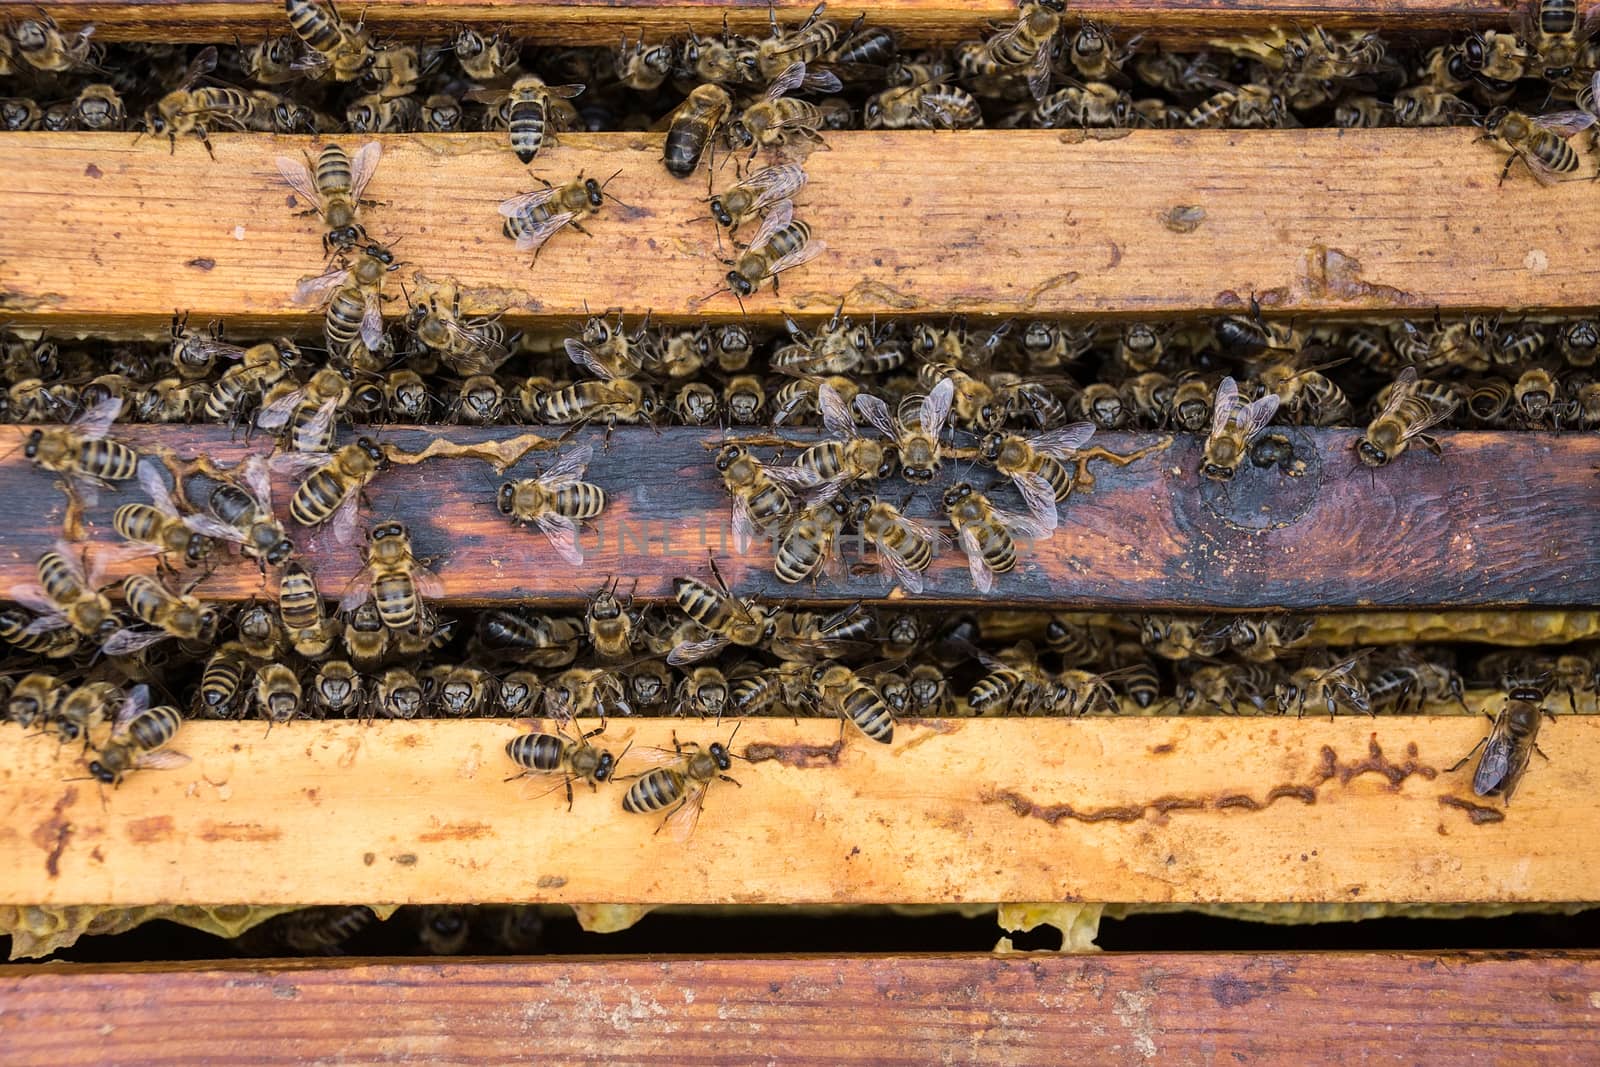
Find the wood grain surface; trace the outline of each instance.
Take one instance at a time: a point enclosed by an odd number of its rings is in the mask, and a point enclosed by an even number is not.
[[[830,151],[814,152],[796,208],[828,250],[784,279],[781,298],[766,290],[744,303],[751,317],[772,323],[785,310],[811,321],[843,308],[861,316],[1177,316],[1240,308],[1253,291],[1272,313],[1389,311],[1427,319],[1435,309],[1590,308],[1600,279],[1600,213],[1593,210],[1596,186],[1584,179],[1545,189],[1524,173],[1498,185],[1501,156],[1469,129],[1430,130],[1142,131],[1108,142],[1052,131],[829,134]],[[272,161],[312,145],[307,138],[217,136],[215,161],[192,139],[177,146],[116,134],[8,134],[8,194],[0,203],[0,314],[16,324],[161,332],[177,307],[234,329],[320,329],[320,315],[290,301],[299,280],[323,271],[319,220],[304,217]],[[621,171],[608,190],[632,208],[612,204],[588,224],[593,239],[568,231],[550,239],[534,266],[501,235],[496,203],[536,184],[499,137],[480,135],[389,137],[369,194],[385,203],[365,216],[372,236],[395,242],[404,265],[386,289],[395,296],[416,271],[459,279],[471,308],[507,311],[508,322],[568,321],[607,307],[660,320],[738,317],[741,306],[727,293],[707,209],[705,176],[673,180],[660,165],[662,134],[571,135],[539,157],[532,174],[554,181]],[[1161,221],[1179,206],[1203,208],[1206,218],[1193,233],[1175,233]]]
[[[1307,469],[1297,477],[1246,465],[1232,483],[1217,484],[1198,476],[1201,440],[1188,436],[1123,468],[1095,460],[1093,489],[1076,492],[1061,509],[1062,526],[1050,541],[1023,545],[1017,570],[1000,576],[994,594],[1013,604],[1125,608],[1423,608],[1445,606],[1589,606],[1600,602],[1600,544],[1590,533],[1600,498],[1600,435],[1446,432],[1441,459],[1416,448],[1376,473],[1358,463],[1352,450],[1358,431],[1287,431]],[[715,440],[689,428],[618,428],[606,450],[598,429],[577,436],[597,446],[587,477],[611,494],[607,510],[579,540],[587,556],[580,568],[563,564],[537,530],[512,526],[492,504],[501,476],[485,461],[442,458],[393,468],[370,485],[367,523],[396,517],[409,525],[419,552],[432,560],[449,600],[465,603],[583,599],[611,575],[638,580],[638,597],[670,597],[673,577],[708,574],[706,555],[715,554],[727,579],[739,593],[835,602],[885,596],[874,568],[844,580],[787,586],[773,575],[771,548],[758,541],[747,556],[735,555],[729,530],[730,502],[711,461]],[[57,539],[67,497],[16,448],[24,429],[0,427],[0,494],[30,520],[15,524],[0,545],[0,599],[35,579],[34,561]],[[117,430],[132,445],[230,461],[267,444],[231,441],[225,428],[129,427]],[[360,564],[357,548],[292,526],[328,596],[338,596]],[[981,603],[960,550],[947,545],[933,562],[922,599]],[[221,566],[201,587],[201,595],[220,600],[248,598],[270,588],[253,562]],[[510,438],[521,429],[385,429],[380,437],[399,451],[417,451],[444,432],[456,443]],[[985,487],[992,472],[949,461],[939,479],[906,507],[937,522],[942,483],[966,475]],[[104,494],[88,515],[97,539],[115,540],[109,520],[118,503],[144,497],[133,487]],[[1108,434],[1094,440],[1124,454],[1161,442],[1154,435]],[[535,451],[507,475],[530,478],[551,462],[549,451]],[[278,482],[277,511],[285,516],[293,482]],[[993,489],[997,504],[1021,508],[1009,486]],[[897,504],[909,487],[895,479],[883,493]],[[847,542],[843,554],[854,570],[861,554]]]
[[[394,961],[328,961],[114,967],[62,965],[0,968],[0,1029],[9,1062],[29,1064],[204,1064],[233,1060],[270,1042],[275,1056],[293,1062],[483,1064],[525,1060],[534,1047],[541,1061],[574,1064],[694,1063],[1059,1065],[1067,1055],[1097,1064],[1141,1066],[1152,1063],[1589,1064],[1596,1058],[1600,959],[1594,952],[1565,953],[1180,954]]]
[[[441,38],[457,23],[505,28],[538,43],[614,44],[621,33],[653,39],[683,35],[690,27],[704,35],[720,31],[725,13],[733,30],[765,35],[768,5],[754,0],[632,0],[624,5],[593,0],[377,0],[347,14],[352,20],[359,14],[378,36]],[[1506,7],[1497,0],[1293,0],[1287,3],[1267,2],[1222,3],[1214,0],[1082,0],[1072,5],[1072,13],[1168,40],[1294,24],[1404,31],[1501,26],[1507,22]],[[228,42],[239,35],[288,32],[282,4],[269,0],[145,0],[117,3],[100,0],[54,0],[42,6],[69,29],[92,21],[101,40],[178,40]],[[830,13],[845,22],[861,12],[869,25],[893,28],[908,43],[949,42],[981,36],[990,23],[1015,18],[1015,5],[1007,0],[878,0]],[[785,2],[776,6],[780,21],[790,26],[808,15],[813,4]],[[13,18],[31,17],[38,8],[21,0],[0,2],[0,14]]]
[[[516,780],[502,746],[527,726],[504,720],[335,722],[185,724],[172,746],[194,758],[180,769],[134,773],[118,790],[101,793],[72,752],[37,734],[0,748],[0,904],[556,902],[650,904],[1111,901],[1122,902],[1526,902],[1600,900],[1600,865],[1582,862],[1582,843],[1599,819],[1600,716],[1564,716],[1541,732],[1542,749],[1509,807],[1471,797],[1471,765],[1448,771],[1488,729],[1483,718],[1456,715],[1369,719],[1189,718],[990,719],[902,721],[891,747],[869,743],[830,720],[745,720],[734,741],[736,787],[717,782],[687,845],[657,833],[658,819],[621,811],[622,782],[593,794],[580,786],[570,814],[559,787]],[[616,719],[602,741],[616,753],[631,740],[636,762],[643,747],[729,739],[732,722]]]

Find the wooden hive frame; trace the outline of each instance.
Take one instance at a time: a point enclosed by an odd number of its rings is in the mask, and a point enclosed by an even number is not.
[[[691,846],[670,846],[604,796],[579,795],[570,817],[504,775],[509,722],[297,723],[264,736],[251,724],[187,725],[188,768],[132,777],[108,803],[47,744],[0,747],[0,905],[502,901],[596,904],[1370,901],[1503,904],[1600,900],[1600,878],[1570,850],[1600,815],[1589,768],[1600,764],[1598,720],[1569,717],[1549,729],[1556,758],[1528,781],[1510,812],[1476,802],[1454,764],[1482,734],[1482,721],[1433,706],[1427,715],[1385,720],[1142,718],[908,721],[894,749],[867,748],[828,722],[763,718],[740,727],[740,790],[718,788]],[[563,1032],[563,1058],[681,1053],[683,1032],[724,1042],[764,1026],[769,1042],[723,1048],[831,1062],[880,1054],[945,1055],[972,1040],[971,1061],[1052,1062],[1059,1040],[1131,1061],[1221,1049],[1260,1055],[1262,1032],[1295,1033],[1291,1056],[1337,1036],[1384,1034],[1394,1059],[1491,1053],[1512,1033],[1547,1060],[1583,1057],[1599,956],[1467,956],[837,959],[224,966],[0,971],[0,1032],[22,1057],[58,1063],[149,1048],[196,1062],[227,1048],[244,1026],[343,1016],[291,1038],[296,1053],[396,1056],[452,1035],[463,1058],[492,1058],[519,1035]],[[837,135],[809,162],[805,209],[827,235],[827,257],[744,310],[764,324],[831,316],[1184,317],[1238,310],[1253,293],[1280,316],[1431,315],[1513,307],[1562,314],[1593,308],[1600,235],[1593,184],[1496,183],[1499,158],[1466,129],[1140,132],[1109,141],[1044,131]],[[1373,478],[1353,463],[1349,431],[1294,431],[1312,473],[1292,484],[1265,472],[1220,495],[1196,477],[1197,441],[1121,434],[1107,448],[1150,454],[1128,466],[1092,463],[1097,484],[1064,511],[1064,530],[1000,584],[1006,603],[1102,610],[1323,608],[1475,612],[1534,631],[1556,612],[1579,633],[1600,598],[1600,549],[1589,534],[1600,449],[1593,434],[1447,433],[1441,459],[1415,454]],[[17,327],[143,337],[163,331],[174,306],[254,332],[308,332],[316,323],[288,297],[319,256],[317,221],[297,217],[271,160],[310,141],[249,135],[214,137],[216,155],[117,135],[42,134],[1,137],[11,185],[0,203],[0,310]],[[563,235],[531,271],[498,235],[493,203],[530,184],[492,135],[387,137],[371,223],[431,277],[457,277],[469,302],[522,325],[569,325],[595,306],[670,322],[739,317],[728,296],[707,297],[719,274],[700,185],[661,172],[659,134],[567,136],[534,169],[545,176],[622,171],[590,241]],[[400,466],[372,486],[377,509],[410,522],[457,605],[526,600],[572,606],[612,573],[639,577],[638,597],[658,601],[712,549],[738,593],[785,596],[761,553],[739,558],[726,544],[724,497],[701,453],[720,434],[619,427],[591,469],[601,483],[625,481],[580,570],[558,565],[534,535],[507,530],[481,499],[498,474],[476,458]],[[720,28],[725,3],[469,3],[378,0],[365,13],[378,32],[414,36],[462,20],[579,44]],[[1293,21],[1394,31],[1499,24],[1506,10],[1492,0],[1227,6],[1155,0],[1074,7],[1126,30],[1181,41]],[[67,28],[92,20],[101,39],[217,40],[282,24],[278,3],[221,0],[197,4],[49,3]],[[14,450],[15,430],[0,427],[0,491],[31,519],[0,538],[0,600],[24,582],[63,514],[63,497]],[[1011,5],[881,0],[864,13],[916,41],[970,37]],[[557,431],[386,429],[393,448],[526,440],[525,471],[547,456]],[[149,994],[233,1003],[172,1047],[148,1014]],[[139,446],[229,458],[247,448],[221,430],[129,430]],[[818,1026],[889,984],[905,992],[878,1005],[877,1031],[845,1050]],[[936,562],[923,602],[979,604],[958,555]],[[636,719],[625,730],[640,745],[725,736],[712,725]],[[253,568],[220,569],[206,589],[225,601],[271,592]],[[804,590],[818,603],[884,598],[874,579]],[[353,568],[344,554],[318,550],[317,571],[336,586]],[[1162,225],[1175,207],[1205,210],[1192,233]],[[1341,989],[1364,1011],[1326,1017],[1321,1007]],[[764,23],[765,5],[732,8],[735,28]],[[959,992],[984,1004],[938,1020]],[[24,18],[35,6],[0,2],[0,15]],[[1471,1011],[1481,1028],[1444,1024]]]

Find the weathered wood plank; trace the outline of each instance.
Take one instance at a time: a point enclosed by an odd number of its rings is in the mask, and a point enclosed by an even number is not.
[[[1472,803],[1467,768],[1447,771],[1487,729],[1482,718],[1456,715],[1375,719],[1130,718],[925,720],[901,722],[892,747],[870,744],[827,720],[746,720],[735,739],[737,789],[719,782],[688,845],[656,834],[657,819],[622,813],[620,782],[594,795],[580,787],[572,811],[541,783],[510,782],[502,744],[525,726],[496,720],[295,723],[266,733],[260,724],[187,723],[173,746],[194,758],[181,769],[137,773],[103,798],[70,752],[39,736],[0,747],[0,903],[120,905],[228,901],[257,904],[342,902],[809,903],[1100,901],[1556,901],[1600,899],[1600,868],[1572,852],[1597,819],[1600,717],[1564,716],[1540,736],[1550,762],[1535,761],[1510,808]],[[728,739],[732,723],[613,719],[604,742],[613,748]]]
[[[1498,186],[1500,156],[1468,129],[1433,130],[1139,131],[1119,140],[1083,140],[1049,131],[829,135],[830,151],[812,154],[798,209],[828,251],[785,279],[781,298],[766,291],[744,304],[751,316],[771,323],[785,310],[813,320],[840,306],[857,315],[1174,316],[1238,307],[1253,292],[1281,314],[1401,310],[1426,318],[1434,309],[1591,308],[1600,274],[1600,218],[1588,180],[1543,188],[1524,173]],[[0,208],[0,310],[8,321],[66,328],[164,329],[175,307],[240,328],[311,329],[320,320],[290,299],[299,280],[322,269],[319,222],[299,216],[272,158],[306,148],[308,140],[241,135],[216,138],[216,162],[192,141],[170,155],[165,145],[120,134],[16,134],[5,139],[11,187]],[[534,184],[497,136],[390,136],[370,194],[385,202],[366,217],[373,236],[400,242],[403,281],[416,270],[459,278],[473,306],[508,309],[508,322],[571,320],[602,306],[668,319],[741,314],[731,295],[709,295],[724,280],[699,178],[675,181],[660,166],[661,134],[570,135],[539,159],[535,174],[557,181],[620,171],[609,191],[634,208],[612,205],[591,223],[593,238],[561,233],[544,248],[535,267],[501,235],[496,203]],[[1161,220],[1176,206],[1202,207],[1206,220],[1191,234],[1174,233]]]
[[[1068,500],[1055,538],[1023,547],[1017,571],[1001,576],[995,594],[1017,605],[1294,609],[1524,605],[1585,607],[1600,602],[1600,544],[1589,534],[1600,499],[1600,437],[1590,434],[1446,433],[1440,459],[1416,449],[1388,468],[1372,473],[1353,456],[1356,431],[1288,431],[1307,467],[1295,477],[1247,466],[1225,487],[1198,476],[1200,440],[1179,435],[1168,448],[1124,467],[1094,462],[1095,487]],[[670,597],[673,577],[705,573],[709,551],[737,592],[828,601],[884,596],[874,571],[812,587],[784,585],[771,573],[772,550],[758,542],[747,556],[735,555],[728,527],[729,501],[697,429],[618,428],[606,450],[598,430],[583,432],[598,447],[588,477],[611,494],[608,509],[580,541],[587,556],[581,568],[563,564],[536,530],[510,527],[492,503],[499,476],[483,461],[450,459],[392,468],[369,487],[370,520],[397,518],[409,524],[421,554],[433,558],[449,599],[464,602],[582,599],[611,574],[637,578],[639,597]],[[15,448],[25,429],[0,427],[0,494],[31,520],[14,524],[0,548],[0,599],[34,577],[34,561],[57,537],[66,497]],[[117,431],[137,447],[160,443],[181,453],[232,460],[265,443],[231,442],[225,429],[126,427]],[[924,599],[979,602],[962,552],[947,545],[928,571]],[[326,593],[336,596],[359,565],[359,554],[325,534],[315,541],[313,564]],[[263,578],[253,563],[220,567],[202,586],[202,596],[243,599],[263,591]],[[518,430],[386,429],[382,438],[399,449],[416,451],[443,432],[460,442],[510,437]],[[112,539],[111,512],[139,491],[107,492],[88,514],[99,537]],[[1107,434],[1103,444],[1123,452],[1160,442],[1153,436]],[[534,452],[508,475],[529,478],[549,462],[550,452]],[[936,515],[940,484],[907,507],[912,514]],[[276,493],[281,516],[293,484],[284,480]],[[968,465],[950,462],[942,477],[953,481]],[[897,480],[885,494],[898,502],[907,487]],[[847,542],[844,555],[854,565],[861,554]],[[310,533],[293,526],[304,546],[314,545]],[[1005,504],[1011,490],[996,488],[996,500]]]
[[[497,1063],[526,1057],[529,1047],[560,1063],[865,1063],[1060,1064],[1064,1047],[1094,1063],[1371,1063],[1586,1064],[1595,1060],[1600,959],[1593,953],[1486,953],[936,956],[340,962],[0,968],[0,1032],[15,1063],[201,1064],[229,1060],[269,1039],[277,1055],[296,1061]],[[175,1025],[172,1005],[184,1005],[184,1019]]]
[[[633,0],[625,5],[586,0],[541,0],[532,4],[498,0],[378,0],[360,9],[364,21],[379,36],[441,38],[455,23],[504,28],[538,43],[614,44],[621,33],[653,39],[682,35],[691,28],[704,35],[720,32],[725,14],[735,31],[764,34],[768,26],[767,5],[756,0]],[[1084,0],[1072,6],[1073,14],[1146,33],[1162,40],[1259,30],[1276,25],[1296,24],[1409,32],[1505,24],[1507,11],[1499,0],[1389,0],[1383,3],[1362,3],[1357,0],[1296,0],[1290,3],[1218,3],[1207,0]],[[42,6],[69,29],[93,21],[99,40],[233,41],[233,34],[287,33],[282,4],[269,0],[232,0],[113,2],[102,0],[54,0]],[[833,14],[842,20],[863,13],[868,24],[893,28],[909,43],[948,42],[982,36],[990,23],[1015,18],[1015,4],[1003,0],[983,0],[965,5],[954,0],[877,0]],[[779,21],[791,26],[808,15],[813,4],[785,2],[777,5]],[[18,0],[0,2],[0,14],[17,19],[32,16],[38,8]]]

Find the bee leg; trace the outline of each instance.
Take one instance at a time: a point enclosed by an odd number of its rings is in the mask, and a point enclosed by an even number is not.
[[[1542,758],[1548,762],[1549,758],[1547,754],[1543,752],[1541,748],[1536,743],[1533,747],[1533,751]]]
[[[1512,165],[1518,157],[1517,153],[1513,152],[1508,158],[1499,179],[1498,185],[1502,186],[1508,176]]]
[[[196,131],[213,162],[215,162],[215,157],[213,147],[205,130],[201,128]]]
[[[1426,434],[1418,435],[1417,440],[1429,451],[1437,457],[1442,457],[1442,448],[1436,438],[1431,435]]]
[[[585,229],[581,223],[575,221],[568,224],[572,227],[572,229],[589,237],[593,237],[589,231]]]
[[[1468,754],[1451,766],[1446,769],[1446,773],[1452,773],[1467,763],[1472,757],[1486,742],[1489,738],[1485,737],[1479,740],[1473,747]]]
[[[570,775],[565,778],[565,788],[567,804],[567,811],[571,812],[573,804],[573,798],[572,779]]]
[[[735,785],[742,788],[742,784],[732,777],[725,774],[719,774],[718,779]]]

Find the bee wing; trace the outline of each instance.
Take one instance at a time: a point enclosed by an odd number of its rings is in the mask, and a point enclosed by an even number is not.
[[[326,302],[332,294],[348,280],[350,272],[347,268],[338,268],[321,275],[300,281],[292,298],[292,302],[299,305],[312,305]]]
[[[1079,422],[1058,429],[1042,433],[1028,440],[1033,450],[1060,458],[1067,458],[1084,446],[1092,437],[1095,431],[1095,424],[1088,422]]]
[[[742,496],[734,496],[733,501],[731,523],[735,550],[742,555],[748,552],[756,534],[756,526],[746,498]]]
[[[771,240],[773,236],[793,221],[793,202],[785,199],[775,202],[762,218],[762,222],[747,247],[754,249],[762,247]]]
[[[690,790],[682,802],[664,820],[661,828],[665,830],[671,839],[679,843],[686,842],[692,835],[698,823],[709,787],[709,783],[702,783]]]
[[[370,595],[372,574],[370,568],[364,568],[351,578],[351,580],[339,602],[340,610],[347,613],[353,611],[364,603]]]
[[[907,591],[915,594],[923,591],[923,581],[921,575],[912,569],[902,555],[886,545],[877,542],[876,548],[881,573],[887,583],[892,584],[897,583]]]
[[[462,99],[494,106],[505,100],[509,95],[509,91],[504,89],[473,89],[462,94]]]
[[[995,574],[985,561],[975,534],[970,528],[962,528],[959,533],[959,542],[967,558],[972,579],[978,592],[986,594],[993,590],[995,579]]]
[[[1246,441],[1256,438],[1270,423],[1278,410],[1281,398],[1275,393],[1266,395],[1245,406],[1242,413]]]
[[[280,397],[264,407],[257,413],[256,424],[258,428],[273,431],[282,429],[288,422],[304,396],[303,390],[294,390]]]
[[[809,241],[801,247],[778,259],[769,269],[768,275],[773,276],[788,270],[796,268],[812,260],[826,250],[826,242],[818,241]]]
[[[805,89],[827,94],[842,92],[843,84],[837,74],[828,70],[807,71],[802,82]]]
[[[139,684],[130,689],[119,704],[113,716],[113,733],[121,733],[132,719],[149,707],[150,690],[146,684]]]
[[[819,384],[817,390],[817,404],[824,426],[831,435],[845,438],[857,436],[855,424],[849,406],[832,386],[825,382]]]
[[[313,177],[303,161],[280,155],[275,158],[275,164],[284,181],[298,194],[314,205],[320,203],[320,197],[316,189]]]
[[[763,467],[769,477],[787,489],[806,489],[818,486],[821,482],[821,478],[814,470],[792,467]]]
[[[580,480],[592,458],[594,448],[590,445],[583,444],[563,455],[542,475],[536,480],[541,484],[554,487],[573,483]]]
[[[611,371],[600,359],[597,353],[580,340],[568,337],[564,342],[564,348],[569,358],[573,363],[599,377],[609,380],[615,377]]]
[[[1504,782],[1510,771],[1512,755],[1512,746],[1508,738],[1504,736],[1497,722],[1485,745],[1483,754],[1473,774],[1473,792],[1479,796],[1487,796]]]
[[[239,469],[241,481],[244,487],[254,498],[259,507],[270,515],[271,511],[271,468],[265,459],[258,452],[246,458]]]
[[[1393,414],[1412,393],[1418,380],[1418,374],[1415,366],[1406,366],[1399,373],[1389,389],[1389,395],[1383,408],[1378,414],[1377,419],[1383,419]]]
[[[96,438],[104,437],[121,412],[123,401],[121,397],[107,397],[86,410],[74,420],[71,425],[74,431],[83,437]]]
[[[338,403],[337,397],[324,402],[308,421],[303,429],[303,433],[313,439],[320,440],[332,425],[336,414]]]
[[[881,398],[863,393],[855,397],[854,410],[870,423],[882,434],[891,440],[898,437],[898,431],[885,403]]]
[[[673,750],[650,746],[629,746],[630,766],[637,764],[644,768],[640,772],[620,776],[616,776],[615,780],[630,780],[642,777],[651,770],[670,767],[674,768],[682,766],[685,761],[684,754]]]
[[[433,571],[420,565],[413,568],[412,573],[413,583],[419,596],[434,600],[442,599],[446,593],[446,587],[441,577]]]
[[[996,520],[1005,526],[1014,539],[1032,541],[1041,541],[1048,540],[1053,536],[1054,527],[1047,528],[1044,524],[1033,518],[997,508],[992,509]]]
[[[562,560],[572,566],[582,565],[583,557],[578,542],[578,530],[574,520],[566,516],[546,513],[540,515],[534,520],[536,526],[546,538]]]
[[[381,350],[384,336],[381,297],[377,288],[364,293],[365,306],[361,326],[360,336],[368,350],[375,353]]]
[[[790,198],[805,184],[807,177],[803,167],[798,164],[785,164],[765,167],[741,183],[744,188],[758,193],[753,206],[759,210],[779,201]]]
[[[955,391],[955,382],[953,377],[947,377],[939,382],[930,392],[921,404],[919,418],[922,431],[929,436],[936,439],[941,435],[952,405]]]
[[[164,640],[169,636],[164,630],[151,630],[124,628],[111,635],[102,647],[102,652],[108,656],[129,655]]]
[[[331,522],[332,531],[336,541],[341,545],[354,544],[358,536],[358,528],[359,492],[351,492],[334,513]]]
[[[1042,101],[1049,92],[1051,73],[1051,47],[1047,44],[1040,48],[1028,65],[1027,72],[1027,82],[1031,93],[1036,101]]]
[[[243,347],[229,343],[213,337],[199,337],[188,341],[186,345],[188,349],[212,359],[223,359],[236,360],[242,358],[245,351]]]
[[[28,636],[52,632],[66,628],[70,625],[70,620],[58,611],[53,604],[43,597],[33,601],[25,600],[21,590],[14,590],[11,596],[31,609],[42,613],[24,628],[23,635]]]
[[[1020,472],[1013,475],[1013,480],[1034,520],[1048,534],[1054,532],[1059,522],[1054,489],[1042,475],[1030,472]]]
[[[307,452],[287,452],[273,455],[267,462],[268,467],[275,472],[286,474],[292,477],[299,477],[328,464],[332,457],[329,453]]]
[[[1584,110],[1567,110],[1535,116],[1533,120],[1534,125],[1554,133],[1564,138],[1568,138],[1587,129],[1597,121],[1596,116]]]
[[[1211,435],[1216,436],[1223,432],[1233,419],[1235,409],[1241,405],[1237,384],[1231,375],[1223,378],[1216,389],[1213,404],[1213,412]]]
[[[137,476],[140,487],[150,496],[153,506],[169,517],[176,517],[179,513],[172,495],[164,480],[157,472],[153,462],[143,462],[138,465]]]
[[[1440,406],[1433,406],[1426,417],[1408,424],[1402,439],[1408,441],[1449,418],[1455,409],[1455,404]]]
[[[174,769],[185,765],[191,762],[191,757],[186,754],[168,749],[159,749],[154,751],[141,753],[134,759],[134,766],[141,769]]]
[[[479,351],[486,360],[497,365],[507,357],[508,351],[504,345],[486,330],[450,320],[445,323],[445,330],[463,345]]]
[[[694,663],[715,655],[730,644],[728,639],[718,634],[713,634],[703,640],[680,642],[668,653],[667,662],[672,665],[679,666]]]
[[[244,532],[203,513],[193,513],[182,518],[183,525],[192,531],[208,537],[236,542],[243,542]]]
[[[533,251],[539,248],[542,244],[577,217],[575,213],[565,212],[548,217],[541,221],[537,225],[521,234],[515,243],[515,247],[520,251]]]
[[[352,199],[359,199],[374,174],[380,158],[382,149],[381,143],[372,141],[363,145],[351,159],[352,186]]]
[[[586,86],[582,82],[564,85],[543,87],[543,92],[548,95],[565,99],[575,98],[585,91]]]
[[[516,195],[501,202],[498,206],[498,213],[505,217],[512,218],[521,216],[528,209],[543,204],[559,191],[559,187],[545,187],[528,192]]]
[[[806,80],[807,74],[805,63],[797,61],[791,64],[780,73],[767,88],[765,98],[769,101],[775,100],[802,86]]]
[[[308,51],[291,62],[290,69],[297,71],[319,71],[329,66],[331,61],[318,52]]]

